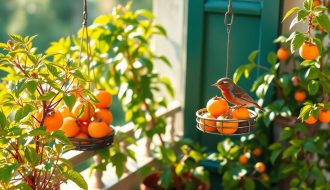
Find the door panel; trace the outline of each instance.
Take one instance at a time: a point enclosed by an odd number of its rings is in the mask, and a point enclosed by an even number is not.
[[[186,90],[184,111],[185,117],[185,136],[195,139],[208,148],[209,151],[215,151],[217,143],[225,137],[207,134],[203,134],[196,129],[195,112],[206,105],[207,101],[213,96],[222,94],[216,88],[211,86],[218,79],[225,76],[227,35],[223,20],[227,7],[227,1],[223,0],[210,0],[206,1],[200,0],[189,0],[188,7],[188,25],[187,48]],[[229,70],[229,76],[231,77],[238,66],[248,63],[247,58],[250,53],[256,49],[260,49],[260,54],[257,60],[259,64],[266,64],[266,59],[268,51],[274,51],[276,46],[272,42],[279,32],[278,27],[280,8],[280,0],[233,0],[233,8],[235,15],[231,37],[231,60]],[[248,80],[242,79],[238,84],[248,91],[256,77],[261,74],[259,70],[250,74],[252,79]]]

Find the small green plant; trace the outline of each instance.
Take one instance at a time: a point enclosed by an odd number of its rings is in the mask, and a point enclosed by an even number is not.
[[[37,54],[37,49],[33,46],[32,41],[36,36],[28,37],[22,37],[18,35],[12,34],[11,39],[6,43],[0,43],[0,47],[4,53],[0,55],[0,70],[4,71],[5,75],[0,82],[0,154],[0,185],[1,189],[57,189],[61,183],[71,180],[84,189],[87,189],[87,185],[81,175],[75,171],[69,161],[62,158],[62,154],[73,147],[69,140],[65,137],[63,132],[56,130],[61,127],[63,120],[61,115],[57,110],[58,105],[64,102],[69,107],[73,104],[75,100],[69,92],[72,83],[77,82],[86,83],[87,80],[79,70],[76,63],[66,60],[59,62],[50,61],[50,58],[57,54]]]

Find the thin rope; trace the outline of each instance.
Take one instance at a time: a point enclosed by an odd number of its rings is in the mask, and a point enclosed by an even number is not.
[[[226,14],[225,12],[224,22],[227,32],[227,52],[226,69],[226,77],[228,77],[228,73],[230,60],[230,41],[231,27],[233,23],[234,17],[234,13],[232,9],[232,0],[228,0],[228,8]],[[228,18],[230,15],[230,20],[228,20]]]

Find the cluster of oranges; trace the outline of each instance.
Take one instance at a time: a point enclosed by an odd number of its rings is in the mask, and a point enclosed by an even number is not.
[[[310,42],[304,42],[300,48],[299,49],[299,54],[303,59],[308,60],[315,60],[319,55],[319,51],[317,47],[314,43]],[[286,49],[288,48],[282,47],[278,49],[277,54],[278,59],[282,61],[285,61],[289,59],[291,54],[290,51],[291,50]]]
[[[68,107],[64,106],[57,110],[57,109],[52,111],[45,117],[43,126],[45,126],[47,131],[49,132],[57,130],[62,130],[67,137],[78,138],[84,139],[87,138],[101,138],[113,133],[111,126],[110,128],[109,126],[112,122],[113,118],[112,114],[109,110],[109,106],[111,105],[112,101],[112,97],[110,93],[104,90],[97,90],[93,93],[98,101],[98,103],[93,104],[83,98],[79,98],[73,108],[71,113]],[[42,112],[38,112],[36,119],[38,124],[40,122],[43,114]],[[84,142],[85,144],[88,142]]]
[[[306,123],[310,125],[315,124],[318,120],[323,123],[330,123],[330,109],[328,109],[320,108],[318,113],[318,117],[316,119],[312,113],[310,113],[309,117],[305,120],[305,124]]]
[[[255,170],[260,173],[264,173],[266,171],[266,167],[264,163],[262,162],[257,162],[254,166]],[[239,156],[239,160],[238,160],[240,164],[245,165],[247,165],[249,161],[250,154],[246,153],[247,154],[243,154]],[[254,149],[252,153],[253,153],[253,156],[257,157],[261,156],[262,152],[261,148],[258,147]]]
[[[250,114],[247,108],[243,107],[235,108],[230,108],[227,101],[224,99],[220,97],[212,97],[207,103],[207,113],[206,113],[202,116],[207,119],[201,119],[200,122],[200,128],[208,132],[218,133],[218,132],[222,134],[233,134],[237,131],[239,124],[238,122],[232,121],[222,122],[218,121],[218,122],[211,120],[206,120],[209,119],[228,120],[245,120],[250,118]]]

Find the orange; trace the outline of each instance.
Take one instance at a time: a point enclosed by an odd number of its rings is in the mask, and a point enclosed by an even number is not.
[[[82,133],[78,133],[75,137],[74,135],[74,138],[84,139],[88,139],[89,138],[87,134],[80,132]],[[81,144],[89,144],[89,142],[83,142],[85,141],[81,142]],[[76,142],[74,142],[74,144],[79,144]]]
[[[45,126],[47,132],[51,132],[57,130],[62,126],[63,122],[63,118],[60,112],[56,110],[49,112],[44,120],[43,126]],[[36,117],[37,119],[37,125],[40,126],[40,123],[38,121],[40,121],[42,120],[43,112],[39,112]]]
[[[244,155],[242,155],[239,157],[239,161],[242,165],[246,165],[248,162],[248,157]]]
[[[95,111],[95,113],[94,118],[99,121],[103,121],[107,123],[108,125],[112,123],[113,117],[111,112],[107,109],[101,109],[97,108]]]
[[[104,90],[96,90],[94,93],[94,94],[96,98],[99,102],[94,104],[98,108],[106,108],[110,106],[112,102],[112,97],[110,93]]]
[[[216,123],[215,121],[201,119],[200,122],[204,124],[205,124],[205,128],[204,125],[200,124],[200,128],[203,130],[207,131],[208,132],[217,132]],[[203,116],[204,118],[215,119],[217,118],[215,117],[209,113],[205,113]],[[214,127],[209,127],[211,126],[216,126]],[[207,126],[208,125],[210,126]]]
[[[109,127],[107,136],[108,135],[109,135],[113,133],[113,129],[110,127]]]
[[[321,1],[319,0],[314,0],[313,3],[313,7],[316,7],[321,5]]]
[[[321,121],[319,122],[326,123],[330,122],[330,109],[321,109],[318,114],[318,119]]]
[[[262,152],[261,148],[258,147],[253,150],[253,155],[257,157],[261,156]]]
[[[279,48],[277,52],[277,56],[279,60],[284,61],[289,59],[290,55],[290,51],[288,49],[284,48]]]
[[[234,109],[233,109],[231,113],[232,113],[233,117],[234,117],[238,119],[245,120],[250,118],[250,114],[247,108],[243,107],[238,108]]]
[[[309,117],[305,120],[305,124],[306,123],[311,125],[316,123],[317,121],[317,119],[312,115],[314,114],[310,114]]]
[[[93,117],[94,113],[94,109],[88,101],[85,101],[79,100],[75,105],[72,110],[73,113],[76,119],[77,117],[78,119],[78,120],[87,122],[90,121],[90,118]],[[78,117],[82,110],[82,113],[79,118]],[[84,106],[84,110],[81,109],[83,109]]]
[[[104,122],[102,122],[94,121],[90,123],[88,127],[88,132],[91,137],[96,138],[101,138],[107,136],[109,132],[109,128],[107,124]]]
[[[309,43],[306,42],[300,47],[299,52],[300,56],[304,59],[307,60],[313,60],[317,58],[319,54],[319,51],[316,45]]]
[[[256,171],[258,171],[260,173],[264,173],[266,169],[266,168],[265,164],[262,162],[257,162],[254,167]]]
[[[64,106],[60,108],[59,111],[61,114],[63,118],[70,117],[74,117],[74,116],[71,111],[70,111],[68,107]]]
[[[207,111],[212,115],[216,117],[217,117],[223,114],[229,110],[229,106],[226,100],[222,98],[218,97],[214,97],[208,101],[207,104]]]
[[[63,123],[60,129],[61,130],[64,132],[66,137],[72,137],[78,134],[80,130],[79,127],[76,122],[74,118],[72,117],[66,117],[65,119],[64,117]]]
[[[294,97],[297,102],[303,102],[306,98],[307,95],[305,91],[301,90],[298,90],[294,93]]]
[[[232,134],[236,132],[238,128],[239,124],[236,122],[217,122],[217,126],[221,128],[217,128],[218,132],[222,134]],[[232,118],[224,116],[219,116],[217,119],[221,120],[234,119],[234,120],[238,118],[232,117]]]

